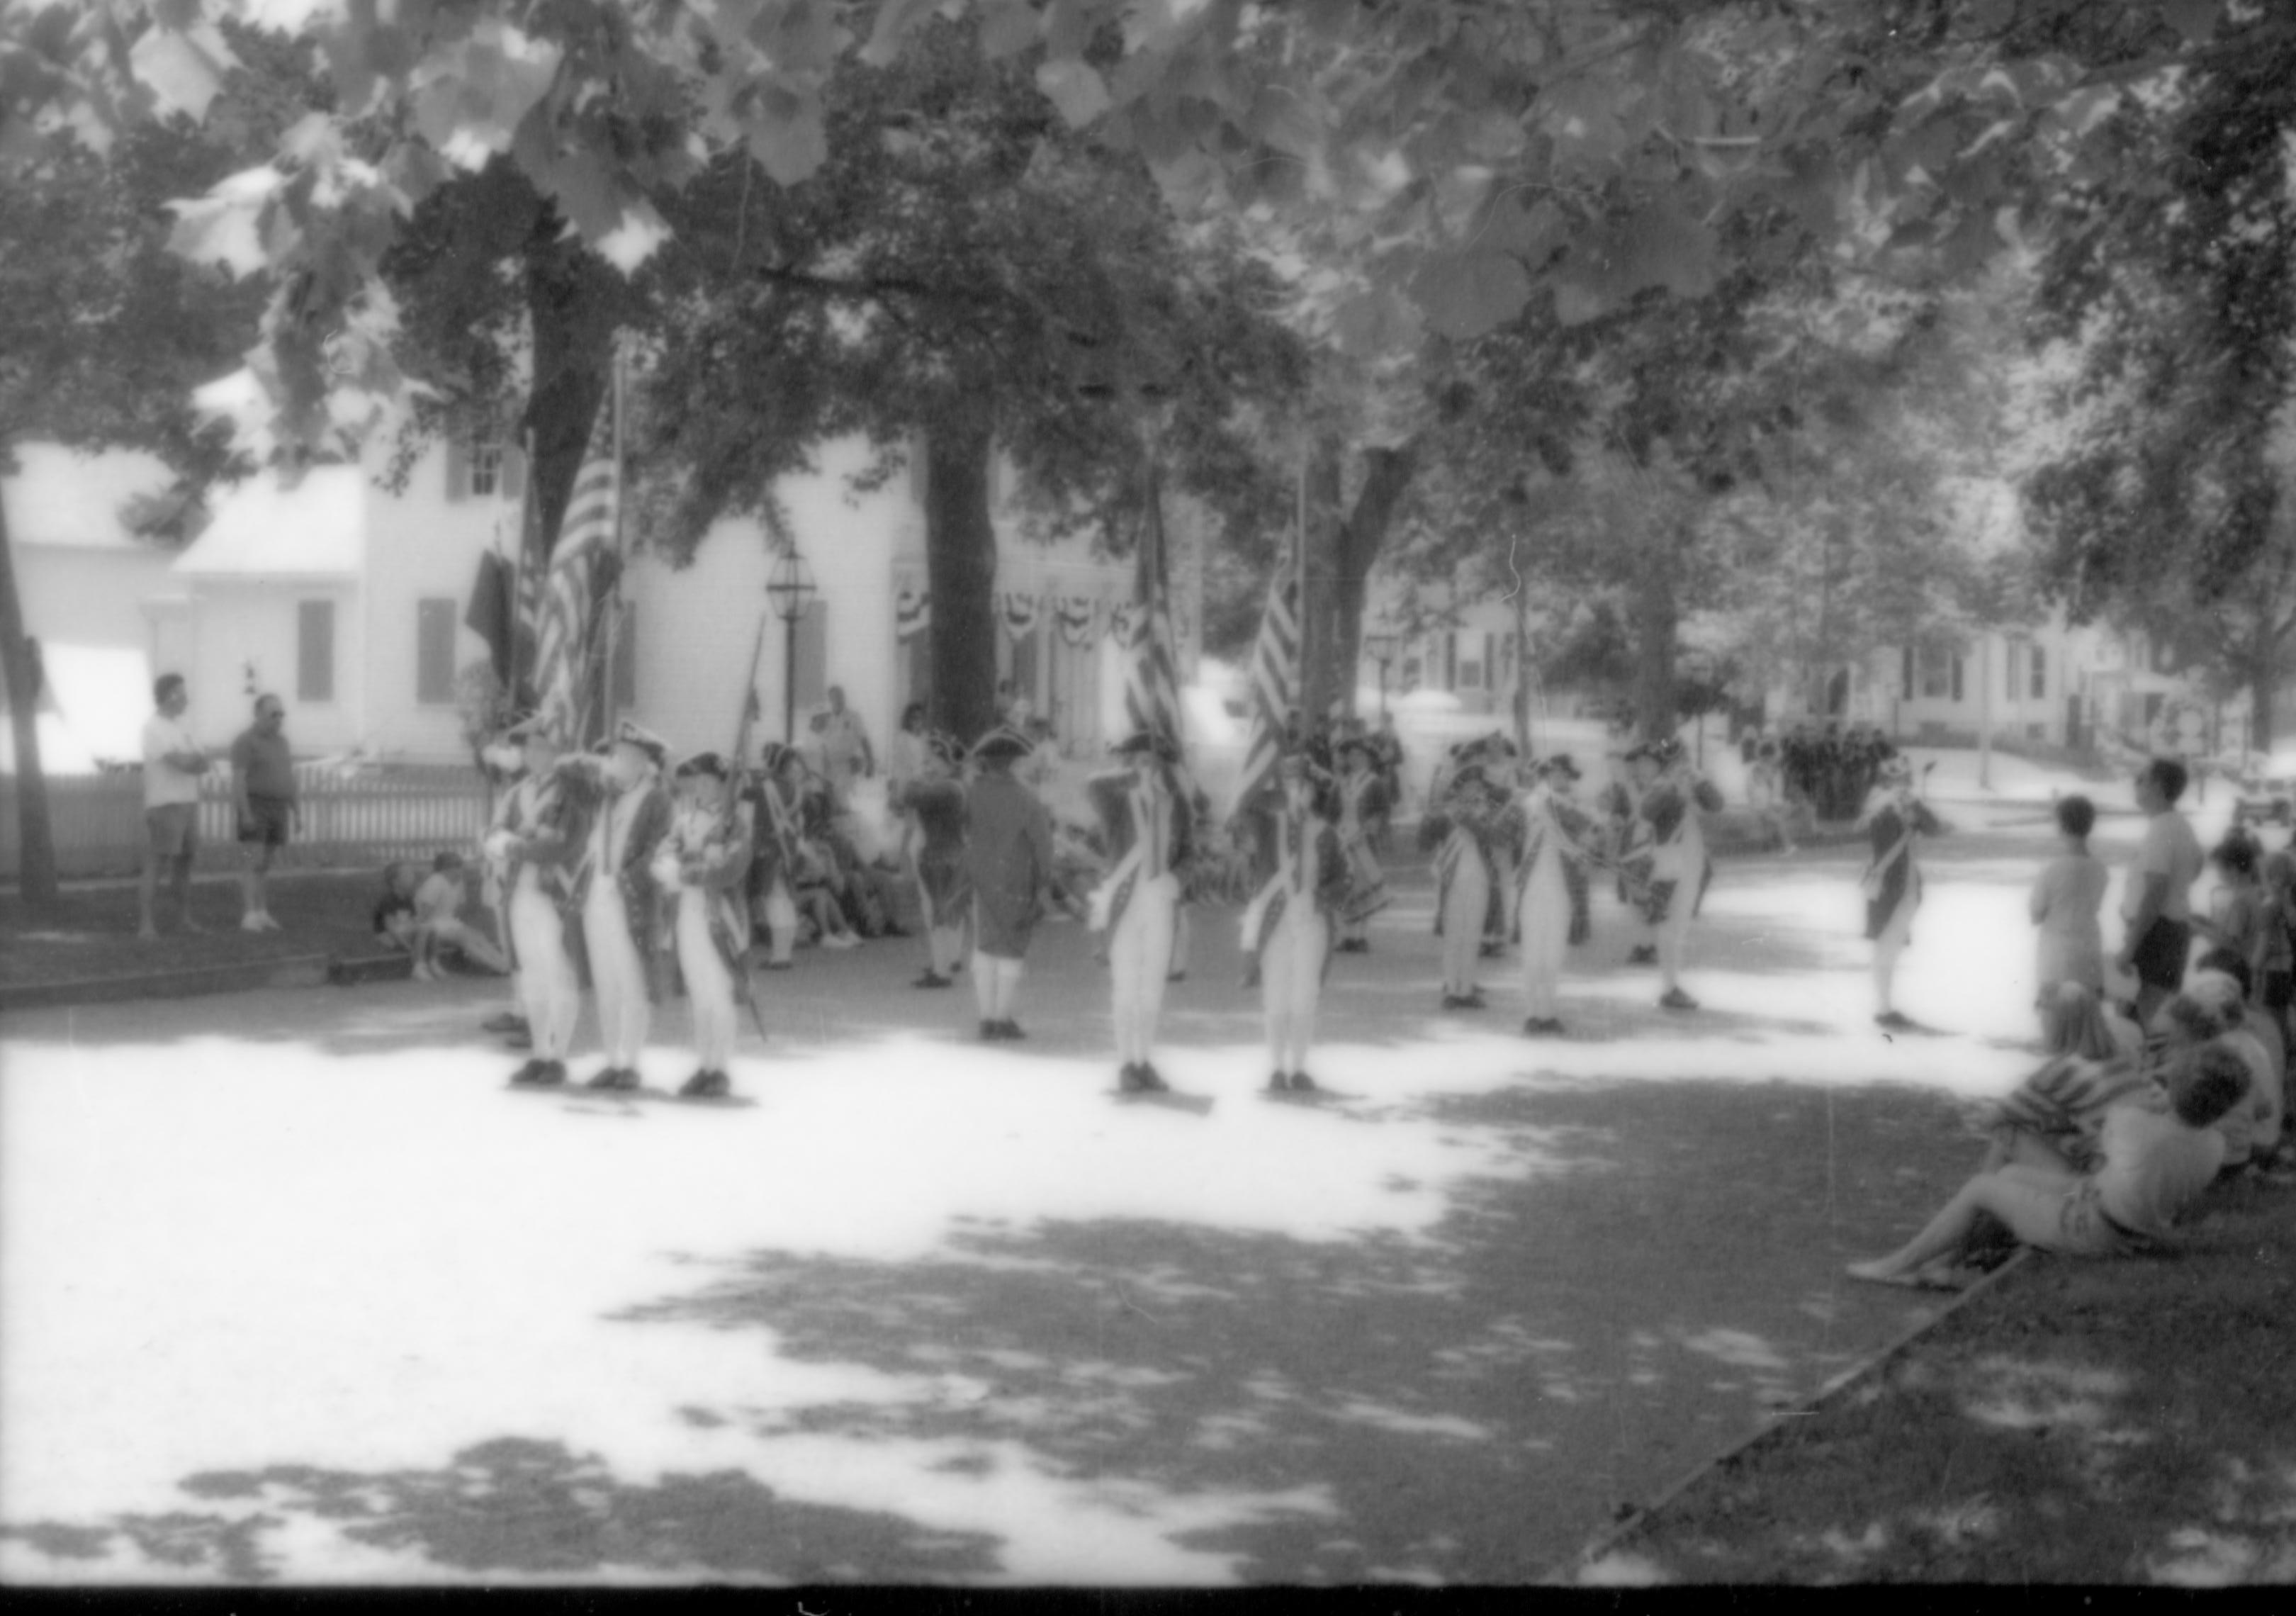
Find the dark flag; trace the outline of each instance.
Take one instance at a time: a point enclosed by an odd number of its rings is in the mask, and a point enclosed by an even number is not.
[[[486,642],[498,684],[506,690],[510,687],[515,628],[513,591],[509,567],[498,552],[490,549],[481,556],[463,621]]]

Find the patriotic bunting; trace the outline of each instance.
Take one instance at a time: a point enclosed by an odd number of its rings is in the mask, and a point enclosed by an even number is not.
[[[999,602],[999,613],[1009,637],[1016,643],[1025,638],[1037,625],[1040,609],[1038,597],[1023,590],[1003,591]]]
[[[551,558],[540,619],[536,680],[540,694],[540,711],[570,744],[586,744],[599,712],[596,700],[606,649],[606,628],[622,569],[619,422],[621,387],[618,363],[615,379],[602,401],[555,550]]]
[[[1297,707],[1300,674],[1300,569],[1296,529],[1271,582],[1250,667],[1250,709],[1245,754],[1235,801],[1239,808],[1275,769],[1283,742],[1286,720]]]
[[[1096,603],[1090,595],[1070,595],[1058,598],[1054,605],[1055,619],[1062,638],[1070,647],[1084,648],[1091,644],[1097,615]]]
[[[931,599],[929,592],[921,588],[904,587],[898,594],[895,604],[897,638],[905,641],[929,628],[931,624]]]

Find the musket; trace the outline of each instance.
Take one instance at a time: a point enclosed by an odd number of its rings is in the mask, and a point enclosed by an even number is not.
[[[756,694],[756,680],[767,638],[769,613],[762,611],[744,685],[744,699],[734,743],[729,758],[726,788],[726,808],[731,812],[739,793],[740,779],[746,771],[746,751],[753,726],[761,710]]]

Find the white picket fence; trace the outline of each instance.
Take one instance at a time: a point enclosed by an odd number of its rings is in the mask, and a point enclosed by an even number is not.
[[[371,772],[339,773],[298,768],[302,821],[278,862],[281,868],[334,868],[377,865],[393,858],[427,858],[444,848],[470,850],[482,833],[491,808],[486,785],[468,767],[396,765]],[[138,868],[144,835],[141,774],[132,772],[52,778],[45,783],[60,876],[69,879],[130,874]],[[226,772],[202,782],[196,868],[211,871],[234,869],[239,863],[234,808]],[[15,777],[0,775],[0,882],[13,882],[20,874],[20,829]]]

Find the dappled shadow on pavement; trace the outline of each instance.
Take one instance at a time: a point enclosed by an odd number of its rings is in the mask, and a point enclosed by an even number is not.
[[[1829,1098],[1782,1085],[1730,1091],[1659,1083],[1556,1092],[1520,1089],[1435,1106],[1443,1125],[1515,1135],[1560,1169],[1525,1178],[1471,1178],[1429,1235],[1369,1235],[1331,1243],[1144,1221],[971,1226],[930,1260],[890,1264],[775,1251],[753,1253],[703,1291],[631,1308],[627,1321],[759,1331],[783,1357],[927,1379],[935,1390],[915,1399],[708,1411],[758,1434],[931,1442],[955,1451],[947,1464],[995,1474],[1017,1446],[1062,1482],[1138,1492],[1144,1501],[1210,1497],[1260,1501],[1174,1535],[1187,1548],[1232,1556],[1249,1582],[1512,1581],[1530,1578],[1609,1517],[1777,1407],[1803,1398],[1930,1306],[1898,1294],[1839,1293],[1832,1280],[1842,1254],[1874,1244],[1926,1202],[1938,1170],[1965,1146],[1934,1097],[1905,1090]],[[1834,1205],[1833,1181],[1856,1158],[1860,1187],[1850,1211]]]
[[[233,1507],[234,1513],[125,1516],[101,1529],[39,1525],[0,1530],[67,1563],[108,1554],[115,1531],[147,1560],[171,1570],[250,1581],[275,1571],[262,1550],[262,1535],[295,1513],[323,1519],[348,1542],[460,1572],[572,1577],[609,1570],[800,1581],[919,1581],[983,1575],[995,1570],[994,1540],[980,1534],[931,1531],[898,1514],[791,1501],[740,1472],[667,1476],[656,1485],[629,1485],[557,1442],[505,1438],[466,1448],[442,1469],[365,1472],[291,1464],[192,1475],[180,1485],[188,1495]]]

